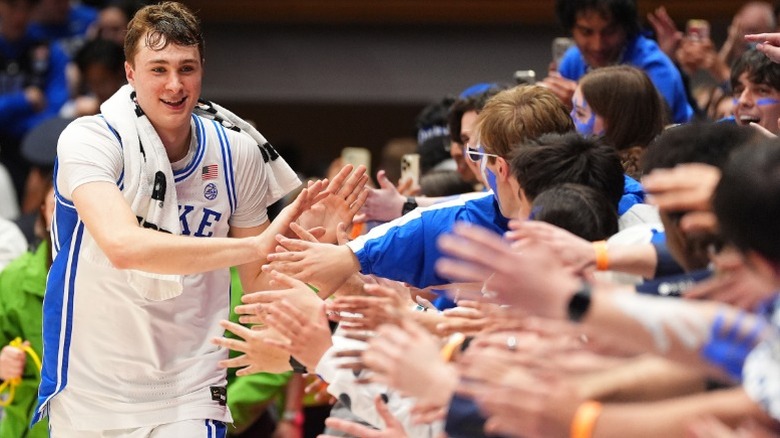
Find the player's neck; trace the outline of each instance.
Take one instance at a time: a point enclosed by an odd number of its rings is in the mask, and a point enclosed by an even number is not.
[[[185,157],[188,151],[191,140],[191,130],[189,125],[187,125],[186,130],[180,130],[176,132],[157,132],[166,150],[170,162],[175,162],[180,160]]]

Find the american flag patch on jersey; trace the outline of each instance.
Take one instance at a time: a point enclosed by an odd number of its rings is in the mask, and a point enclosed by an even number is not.
[[[202,180],[207,180],[216,179],[218,176],[218,164],[211,164],[202,167]]]

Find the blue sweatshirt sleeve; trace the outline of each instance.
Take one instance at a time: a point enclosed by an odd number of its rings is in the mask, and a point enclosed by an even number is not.
[[[7,125],[19,119],[20,116],[31,115],[33,112],[33,108],[28,102],[23,91],[19,91],[0,95],[0,123]]]
[[[50,65],[44,92],[46,97],[47,105],[44,110],[25,120],[23,128],[25,133],[41,122],[47,119],[58,115],[60,109],[68,99],[69,95],[67,80],[66,75],[66,70],[69,59],[59,44],[50,44]]]
[[[442,280],[435,274],[434,265],[440,254],[435,241],[441,233],[444,222],[438,221],[429,213],[412,212],[400,218],[375,228],[366,235],[348,243],[360,263],[362,273],[376,275],[407,283],[421,289],[433,285],[441,284]]]

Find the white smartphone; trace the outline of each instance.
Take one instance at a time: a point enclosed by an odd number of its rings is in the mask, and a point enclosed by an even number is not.
[[[341,157],[344,164],[352,164],[356,168],[360,165],[366,166],[366,174],[371,175],[371,153],[369,149],[357,147],[344,147],[341,152]]]
[[[419,187],[420,171],[420,154],[404,154],[401,159],[401,173],[400,180],[411,179],[413,187]]]

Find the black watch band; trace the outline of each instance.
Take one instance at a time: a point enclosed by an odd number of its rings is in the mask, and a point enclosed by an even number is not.
[[[581,287],[570,299],[567,310],[568,319],[573,322],[580,322],[589,310],[591,303],[591,287],[587,282],[583,282]]]
[[[408,197],[407,196],[406,201],[403,205],[402,210],[402,215],[404,215],[411,211],[415,209],[418,205],[415,198],[413,197]]]
[[[292,368],[294,373],[303,374],[307,373],[308,371],[306,367],[295,359],[293,356],[290,356],[289,363],[290,364]]]

